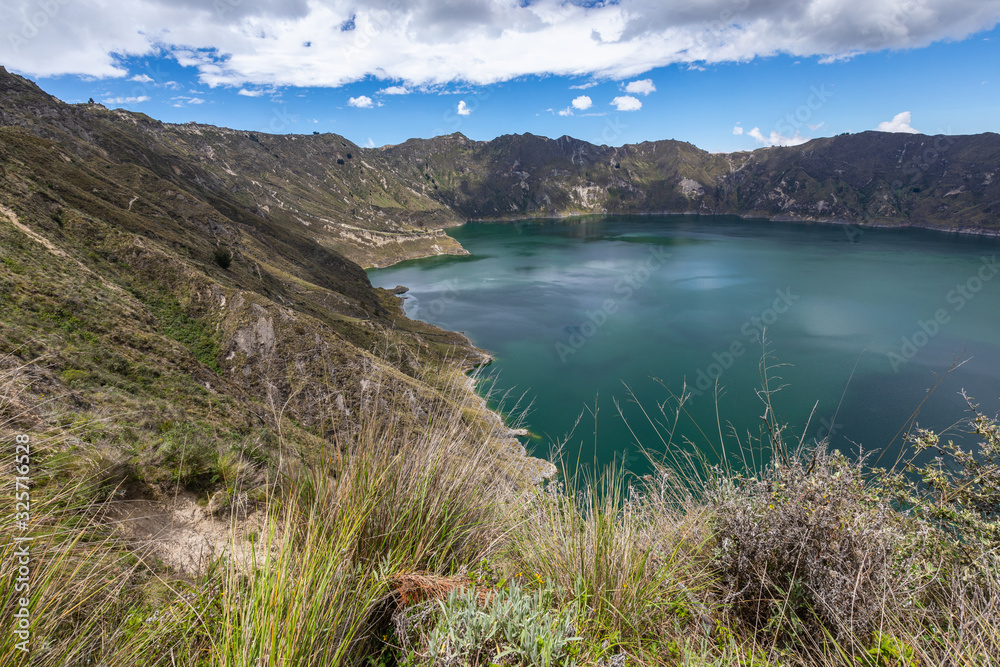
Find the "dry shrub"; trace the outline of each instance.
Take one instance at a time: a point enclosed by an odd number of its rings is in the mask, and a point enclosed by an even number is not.
[[[430,600],[440,600],[456,589],[471,587],[472,583],[468,577],[462,576],[444,576],[431,573],[409,572],[399,572],[390,579],[390,584],[395,598],[400,606],[407,607]],[[484,603],[489,590],[483,589],[476,589],[480,601]]]
[[[715,508],[718,560],[726,593],[724,600],[737,618],[754,631],[816,648],[832,637],[842,644],[870,635],[883,621],[885,600],[895,596],[894,585],[900,568],[897,556],[902,537],[897,514],[865,484],[861,461],[852,461],[820,444],[811,452],[788,457],[785,462],[775,461],[756,477],[721,479],[712,499]]]

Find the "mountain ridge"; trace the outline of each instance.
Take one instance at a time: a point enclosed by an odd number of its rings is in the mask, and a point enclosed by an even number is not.
[[[690,213],[732,215],[790,221],[822,221],[886,227],[904,226],[992,234],[1000,229],[1000,135],[990,132],[973,135],[932,135],[867,132],[817,138],[795,147],[771,147],[731,153],[710,153],[687,142],[669,139],[617,146],[597,145],[566,135],[554,139],[530,133],[506,134],[484,142],[458,133],[366,149],[337,134],[271,134],[196,124],[165,124],[140,113],[107,109],[97,104],[65,105],[29,81],[2,70],[0,74],[0,125],[18,125],[37,135],[61,140],[69,137],[151,169],[166,180],[180,179],[217,199],[252,207],[256,215],[274,218],[283,226],[303,225],[318,243],[367,267],[428,255],[465,251],[442,230],[469,220],[497,220],[601,214]]]

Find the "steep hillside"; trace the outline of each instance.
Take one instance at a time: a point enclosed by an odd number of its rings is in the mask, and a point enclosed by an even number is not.
[[[158,122],[142,114],[108,109],[98,104],[67,105],[44,93],[31,82],[0,69],[0,126],[19,126],[36,135],[59,142],[66,151],[82,157],[98,156],[115,163],[138,165],[167,182],[175,184],[228,215],[268,229],[267,233],[305,237],[364,266],[383,265],[414,256],[463,252],[460,246],[444,234],[441,228],[461,223],[461,219],[445,206],[423,195],[368,158],[367,152],[337,134],[277,135],[254,133],[194,124],[172,125]]]
[[[817,139],[797,147],[756,151],[743,167],[722,183],[733,212],[777,217],[844,220],[853,222],[919,226],[944,229],[998,231],[1000,223],[1000,135],[992,133],[969,136],[935,136],[866,132],[859,134]]]
[[[454,414],[454,422],[485,438],[501,435],[494,453],[509,463],[512,476],[542,472],[542,462],[522,458],[521,449],[480,401],[471,411],[466,402],[474,399],[461,371],[489,359],[462,336],[404,318],[396,295],[372,287],[360,266],[335,251],[329,236],[319,238],[308,224],[288,224],[289,208],[271,216],[210,181],[214,170],[185,162],[192,153],[157,153],[155,141],[139,143],[156,123],[136,134],[112,131],[116,125],[147,122],[127,115],[108,122],[101,108],[77,113],[56,102],[27,111],[5,94],[2,107],[22,122],[0,129],[0,371],[13,379],[4,391],[16,397],[13,411],[0,416],[2,427],[64,430],[87,452],[107,462],[108,485],[139,497],[187,490],[222,507],[235,497],[261,490],[267,475],[312,456],[329,456],[357,425],[359,415],[394,415],[402,429],[421,430],[429,414]],[[241,488],[232,486],[232,471],[240,471]]]

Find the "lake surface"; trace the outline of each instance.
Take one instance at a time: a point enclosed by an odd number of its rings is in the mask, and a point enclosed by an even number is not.
[[[963,388],[993,415],[1000,404],[1000,245],[994,240],[917,230],[864,230],[852,226],[787,224],[726,217],[647,216],[584,218],[498,224],[474,223],[449,231],[472,255],[421,259],[368,273],[376,287],[409,286],[404,303],[408,315],[466,335],[497,358],[489,369],[494,396],[505,395],[504,410],[531,406],[524,425],[535,435],[527,445],[544,457],[554,443],[565,442],[564,455],[588,463],[622,462],[638,473],[647,469],[638,443],[653,451],[664,451],[658,406],[680,392],[685,381],[692,396],[679,423],[674,446],[688,438],[714,458],[720,456],[719,420],[730,458],[738,448],[731,432],[759,434],[763,405],[756,394],[761,385],[762,330],[770,353],[784,365],[773,372],[786,387],[773,398],[777,414],[798,435],[818,401],[807,439],[829,436],[838,449],[899,452],[899,430],[955,359],[971,358],[944,380],[919,410],[919,425],[942,430],[966,416]],[[717,407],[713,393],[717,381],[721,394]]]

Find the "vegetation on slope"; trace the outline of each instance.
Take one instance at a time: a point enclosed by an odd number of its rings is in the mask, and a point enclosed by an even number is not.
[[[981,455],[973,460],[926,432],[913,432],[916,446],[940,448],[941,459],[921,468],[874,471],[819,444],[796,444],[776,421],[761,428],[762,440],[744,446],[771,449],[771,462],[760,467],[704,467],[695,452],[663,435],[673,450],[690,452],[656,464],[654,474],[638,480],[616,472],[543,488],[515,484],[495,443],[443,413],[434,413],[416,438],[404,422],[371,414],[358,430],[266,480],[270,493],[233,513],[228,547],[196,573],[183,574],[159,562],[148,545],[124,538],[114,508],[119,483],[71,426],[25,425],[24,416],[41,398],[24,385],[25,366],[4,371],[0,423],[5,443],[22,433],[31,437],[32,518],[24,529],[4,521],[0,603],[8,619],[19,607],[13,537],[31,535],[30,629],[32,665],[598,665],[987,665],[1000,658],[1000,561],[1000,423],[977,413],[967,425],[981,438]],[[4,664],[29,664],[8,632],[0,648]],[[258,520],[250,537],[237,532],[248,514]],[[16,472],[12,457],[5,458],[4,474]],[[660,425],[676,419],[665,406]],[[233,471],[236,486],[248,471]]]
[[[994,225],[996,137],[953,138],[933,156],[924,137],[839,137],[793,148],[717,157],[676,141],[610,148],[573,140],[518,136],[473,143],[460,135],[364,150],[335,135],[274,136],[199,126],[168,126],[140,114],[63,103],[0,69],[0,438],[13,455],[19,437],[33,443],[27,463],[5,454],[2,473],[29,478],[30,516],[21,526],[12,512],[1,525],[0,605],[8,622],[27,607],[33,662],[42,665],[623,664],[985,664],[997,658],[997,425],[980,414],[970,426],[984,443],[977,458],[927,432],[916,432],[914,446],[937,449],[945,465],[872,472],[818,446],[788,451],[774,422],[760,440],[779,454],[767,468],[711,470],[692,458],[658,465],[657,474],[639,481],[620,474],[537,487],[545,463],[529,458],[472,390],[462,371],[489,358],[461,336],[405,319],[394,294],[372,288],[361,267],[420,254],[461,251],[440,230],[467,217],[517,217],[578,212],[706,211],[979,227]],[[32,537],[28,605],[21,605],[17,541]],[[15,634],[5,633],[0,652],[4,664],[26,663]],[[190,540],[200,521],[226,533],[214,541]],[[9,508],[23,490],[15,486],[3,493]],[[163,550],[173,540],[185,554]]]

